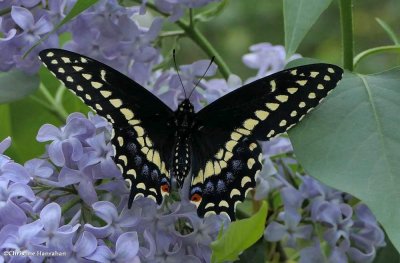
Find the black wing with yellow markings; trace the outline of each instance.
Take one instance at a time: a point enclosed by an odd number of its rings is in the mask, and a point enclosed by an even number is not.
[[[193,136],[193,152],[192,183],[190,191],[190,199],[197,205],[199,215],[204,215],[210,213],[226,213],[231,219],[235,218],[234,209],[237,203],[243,201],[248,191],[255,187],[256,177],[261,169],[261,152],[256,140],[265,141],[286,131],[301,120],[306,114],[320,103],[337,84],[342,77],[343,70],[335,65],[325,64],[312,64],[282,71],[248,84],[224,96],[201,110],[197,115],[198,129]]]
[[[132,182],[129,207],[135,197],[141,196],[150,197],[160,205],[164,196],[169,193],[171,186],[170,172],[175,174],[179,185],[190,169],[192,175],[189,198],[196,205],[199,216],[211,214],[225,214],[234,221],[236,205],[244,200],[248,191],[255,187],[257,176],[261,169],[262,153],[258,141],[265,141],[284,132],[297,123],[326,96],[335,87],[342,76],[343,70],[336,66],[327,64],[313,64],[285,70],[246,85],[224,96],[194,115],[192,104],[186,99],[175,113],[157,98],[137,83],[113,69],[92,59],[75,53],[57,49],[49,49],[41,52],[40,57],[49,70],[89,106],[100,115],[104,116],[113,124],[114,134],[112,142],[116,149],[116,161],[124,176]]]
[[[170,185],[169,166],[174,133],[167,126],[174,114],[164,103],[140,85],[112,68],[90,58],[68,51],[57,49],[46,49],[39,54],[41,60],[52,73],[69,89],[100,115],[108,119],[113,125],[114,134],[112,141],[116,153],[115,160],[125,178],[130,180],[132,184],[129,205],[130,206],[134,198],[141,195],[151,198],[161,205],[164,195],[169,193]]]

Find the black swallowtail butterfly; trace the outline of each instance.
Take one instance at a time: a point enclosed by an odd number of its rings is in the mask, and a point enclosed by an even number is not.
[[[40,58],[51,72],[97,113],[113,124],[114,134],[112,142],[115,147],[115,160],[125,178],[131,180],[131,190],[128,205],[130,207],[134,199],[141,196],[149,197],[161,205],[164,196],[168,195],[171,189],[171,177],[175,178],[180,187],[188,173],[192,175],[188,199],[197,206],[198,215],[202,217],[212,213],[228,215],[234,221],[236,205],[244,200],[247,192],[255,187],[257,176],[262,168],[260,147],[257,141],[265,141],[286,131],[297,123],[331,91],[342,77],[343,70],[335,65],[325,64],[314,64],[288,69],[253,82],[233,91],[207,106],[198,112],[194,112],[193,106],[187,98],[180,103],[177,110],[173,111],[155,96],[140,85],[112,68],[90,58],[68,51],[57,49],[48,49],[40,52]]]

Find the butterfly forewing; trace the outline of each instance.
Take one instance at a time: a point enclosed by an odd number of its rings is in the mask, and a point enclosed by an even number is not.
[[[40,52],[40,58],[49,70],[69,89],[100,115],[108,119],[113,125],[113,135],[112,142],[116,150],[115,160],[124,176],[132,181],[130,204],[135,197],[143,195],[153,199],[160,204],[165,194],[169,192],[170,179],[168,169],[171,154],[170,150],[173,132],[167,129],[167,122],[173,117],[173,112],[156,97],[132,80],[108,66],[84,56],[68,51],[56,49],[49,49]]]

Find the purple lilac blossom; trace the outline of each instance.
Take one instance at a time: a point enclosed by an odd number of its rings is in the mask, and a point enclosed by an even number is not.
[[[0,32],[3,33],[3,37],[0,41],[0,47],[2,51],[6,50],[9,52],[2,52],[0,59],[0,70],[7,71],[13,68],[20,69],[28,73],[35,73],[39,69],[40,64],[37,58],[37,53],[40,49],[37,48],[24,59],[22,58],[25,52],[39,40],[53,29],[54,25],[50,20],[50,16],[40,8],[34,8],[40,1],[19,1],[19,3],[10,3],[11,11],[0,17]],[[43,43],[41,48],[52,47],[58,46],[58,39],[56,35],[52,34]]]
[[[75,112],[68,117],[65,126],[58,128],[45,124],[40,130],[37,138],[50,144],[55,143],[50,152],[50,145],[42,157],[27,161],[24,166],[15,163],[4,155],[0,155],[1,164],[0,175],[7,174],[0,182],[3,199],[11,205],[2,207],[15,216],[1,222],[0,227],[0,251],[10,250],[31,251],[65,251],[67,256],[79,262],[88,262],[93,259],[102,262],[163,262],[160,258],[166,258],[173,263],[183,259],[193,262],[209,262],[211,253],[210,244],[216,237],[222,225],[226,222],[217,216],[204,219],[197,218],[196,208],[188,200],[176,201],[160,207],[148,198],[140,198],[134,201],[132,209],[126,208],[129,190],[120,173],[114,173],[110,159],[115,154],[109,146],[111,135],[111,125],[104,119],[92,114],[87,118]],[[74,160],[72,146],[80,145],[81,150],[79,160]],[[4,152],[10,146],[10,138],[0,142],[0,151]],[[67,257],[46,257],[54,262],[68,262]],[[45,257],[32,257],[31,262],[42,262]],[[64,156],[64,161],[56,164],[52,160],[59,160],[54,156]],[[89,205],[94,212],[94,216],[87,216]],[[88,182],[81,192],[79,186],[84,181]],[[88,192],[96,199],[87,202]],[[182,220],[186,222],[185,229],[179,224]],[[66,206],[70,207],[64,213],[62,209]],[[11,260],[7,256],[4,261]],[[90,175],[86,170],[92,171]]]
[[[272,45],[269,43],[259,43],[251,46],[250,49],[251,53],[247,54],[242,57],[244,63],[247,67],[258,70],[256,76],[250,78],[245,81],[245,83],[249,83],[260,78],[274,73],[283,70],[286,63],[290,61],[301,57],[300,55],[296,54],[287,60],[286,59],[286,53],[284,47],[279,45]]]
[[[343,193],[321,184],[316,180],[308,176],[300,176],[301,182],[297,189],[288,183],[283,176],[276,177],[284,182],[278,187],[282,197],[284,209],[275,220],[270,222],[267,227],[264,234],[265,239],[271,242],[275,242],[280,241],[284,247],[297,247],[300,251],[300,262],[320,262],[320,258],[325,258],[332,262],[371,262],[374,258],[378,248],[385,246],[384,235],[371,211],[363,204],[358,204],[352,208],[342,197]],[[325,244],[329,246],[330,252],[323,251],[321,248]],[[308,224],[302,223],[302,219],[307,219]],[[303,248],[298,246],[300,239]],[[304,246],[308,240],[309,246]],[[347,202],[351,203],[351,199]]]
[[[155,0],[155,4],[156,8],[162,12],[170,15],[169,19],[170,19],[171,23],[176,21],[184,15],[185,10],[189,9],[190,8],[195,8],[202,7],[212,2],[218,2],[221,0]],[[144,3],[148,1],[146,0],[142,0]]]
[[[217,68],[215,64],[211,65],[206,74],[205,73],[210,61],[204,60],[200,60],[188,65],[183,65],[179,67],[180,74],[182,81],[182,85],[177,74],[174,70],[169,70],[160,75],[152,87],[152,92],[165,102],[171,109],[176,109],[181,101],[185,99],[185,92],[188,97],[195,86],[199,78],[205,74],[205,77],[213,76],[216,72]],[[191,101],[196,111],[197,111],[204,107],[207,100],[204,94],[208,92],[208,85],[203,79],[194,90],[190,98]],[[223,85],[227,88],[225,81],[221,81]]]
[[[126,74],[139,83],[143,85],[149,80],[152,67],[161,61],[161,57],[158,50],[153,47],[152,43],[156,38],[161,30],[162,22],[162,18],[155,18],[149,28],[141,27],[135,20],[131,19],[132,15],[139,13],[139,9],[135,6],[130,8],[125,8],[121,6],[114,0],[112,1],[102,1],[80,15],[73,21],[69,25],[72,32],[72,40],[66,43],[64,48],[83,54],[98,60]]]

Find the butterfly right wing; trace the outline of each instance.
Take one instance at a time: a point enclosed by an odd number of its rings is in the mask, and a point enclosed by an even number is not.
[[[169,122],[173,117],[173,112],[155,96],[140,85],[119,72],[104,64],[79,54],[59,49],[48,49],[40,52],[40,58],[49,70],[59,79],[63,82],[66,87],[80,98],[98,114],[108,119],[113,125],[113,133],[112,143],[115,148],[115,161],[126,179],[130,180],[132,184],[128,204],[129,208],[135,198],[141,196],[149,197],[161,205],[164,195],[168,195],[170,188],[170,182],[169,167],[173,137],[173,133],[169,126]]]

